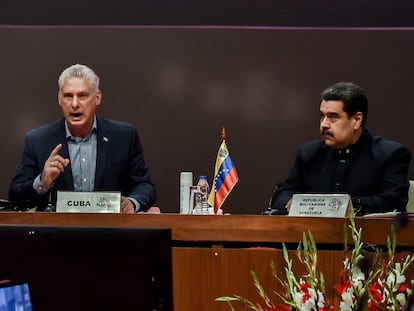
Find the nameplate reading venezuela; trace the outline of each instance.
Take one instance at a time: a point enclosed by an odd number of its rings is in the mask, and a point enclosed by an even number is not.
[[[289,212],[289,216],[323,217],[343,217],[347,216],[348,211],[352,210],[352,202],[349,194],[293,194],[291,206]]]
[[[121,196],[119,192],[82,192],[62,191],[58,191],[57,195],[56,212],[74,212],[97,213],[120,213],[120,204]]]

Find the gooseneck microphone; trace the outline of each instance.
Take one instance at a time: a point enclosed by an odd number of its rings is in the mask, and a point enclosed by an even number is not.
[[[56,210],[54,205],[53,207],[52,200],[52,191],[54,190],[50,189],[48,196],[48,202],[47,206],[44,211],[47,212],[55,212]]]
[[[287,214],[283,212],[273,208],[272,209],[273,201],[281,187],[282,183],[280,182],[278,183],[277,183],[269,199],[267,209],[260,214],[265,215],[284,215]]]

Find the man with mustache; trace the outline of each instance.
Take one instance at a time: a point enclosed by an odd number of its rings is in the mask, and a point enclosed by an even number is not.
[[[322,139],[305,144],[298,149],[294,166],[287,178],[282,184],[272,199],[272,208],[275,213],[287,214],[290,207],[292,195],[296,193],[346,193],[351,196],[354,209],[358,215],[373,213],[395,211],[406,211],[409,185],[408,170],[411,157],[410,151],[400,144],[372,134],[365,127],[368,110],[368,101],[366,96],[359,86],[350,82],[339,82],[329,87],[322,92],[320,106],[320,131]]]
[[[22,158],[9,188],[9,199],[15,205],[24,208],[31,208],[36,207],[36,211],[42,211],[56,202],[56,192],[60,190],[73,191],[121,191],[121,213],[132,213],[140,211],[147,211],[155,201],[156,195],[154,186],[150,179],[149,170],[144,160],[142,147],[136,130],[133,125],[100,117],[96,113],[97,107],[101,104],[102,94],[99,88],[99,78],[88,66],[77,64],[64,69],[58,80],[58,102],[62,111],[63,117],[51,123],[29,131],[26,136]],[[154,206],[152,212],[158,212]]]

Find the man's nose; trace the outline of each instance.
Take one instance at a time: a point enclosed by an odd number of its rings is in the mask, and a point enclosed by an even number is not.
[[[329,120],[327,116],[323,116],[322,118],[321,116],[320,122],[320,126],[324,128],[328,128],[329,126]]]
[[[72,107],[79,107],[79,98],[77,96],[73,96],[71,104],[72,104]]]

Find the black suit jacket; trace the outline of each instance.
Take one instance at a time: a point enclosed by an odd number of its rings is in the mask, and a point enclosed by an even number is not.
[[[301,146],[298,150],[294,166],[288,177],[274,197],[272,207],[278,211],[287,213],[285,206],[294,193],[346,193],[351,195],[354,208],[361,214],[392,211],[393,210],[406,211],[409,185],[408,172],[411,155],[408,149],[396,142],[384,139],[379,136],[375,136],[365,130],[356,144],[342,150],[333,149],[326,146],[322,140],[314,141]]]
[[[122,195],[134,198],[141,204],[141,210],[146,210],[154,203],[156,198],[155,189],[150,179],[149,170],[144,160],[143,153],[138,134],[134,126],[127,123],[105,119],[97,116],[97,152],[95,182],[94,191],[120,191]],[[51,152],[60,142],[63,146],[59,154],[65,158],[69,157],[64,118],[27,132],[21,162],[17,167],[15,176],[10,183],[9,192],[9,200],[18,206],[29,207],[37,206],[37,210],[44,210],[49,203],[56,204],[56,191],[61,190],[73,191],[73,179],[70,164],[56,180],[50,192],[44,195],[40,195],[33,189],[33,181],[42,172],[44,164]]]

